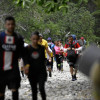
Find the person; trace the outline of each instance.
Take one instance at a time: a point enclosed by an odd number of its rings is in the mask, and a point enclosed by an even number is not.
[[[49,77],[52,77],[52,61],[49,61],[49,55],[47,53],[47,66],[49,73]],[[50,53],[51,51],[51,57],[53,53],[49,46],[48,47]]]
[[[73,37],[73,41],[76,42],[77,42],[77,37],[74,33],[72,36]]]
[[[69,64],[70,68],[70,72],[72,76],[72,81],[78,80],[77,79],[76,75],[77,73],[77,67],[76,62],[78,57],[77,53],[75,49],[77,49],[78,52],[78,49],[76,48],[80,48],[80,46],[77,42],[73,41],[73,37],[71,34],[68,39],[69,39],[69,41],[66,45],[65,43],[64,51],[67,52],[67,60]],[[74,74],[74,70],[75,68],[75,72]]]
[[[60,48],[60,51],[65,51],[64,50],[63,45],[61,39],[60,41],[59,39],[58,44]],[[60,54],[61,58],[61,71],[63,71],[63,64],[64,56],[64,52],[63,53],[61,56]]]
[[[60,72],[62,70],[62,66],[63,62],[62,57],[63,59],[63,51],[64,53],[63,49],[59,46],[59,41],[57,41],[56,44],[55,48],[54,46],[55,51],[55,55],[57,64],[57,68]]]
[[[81,45],[79,46],[84,46],[86,43],[86,39],[85,41],[84,37],[81,37],[79,41],[77,42]]]
[[[53,57],[55,52],[54,52],[54,46],[56,46],[52,43],[52,39],[50,37],[47,40],[49,48],[51,48],[49,49],[50,51],[52,50],[52,52],[51,52],[51,60],[52,60],[51,62],[51,69],[53,71]],[[50,49],[51,49],[51,50]]]
[[[36,32],[33,32],[31,36],[31,40],[32,44],[25,48],[25,52],[27,53],[26,57],[24,57],[25,69],[25,74],[29,76],[28,77],[31,87],[32,91],[32,96],[33,100],[37,100],[37,86],[39,83],[39,89],[41,94],[42,100],[46,100],[45,85],[45,83],[47,79],[47,73],[45,63],[45,47],[38,44],[39,36],[39,32],[35,31]]]
[[[5,98],[5,90],[7,85],[9,90],[10,89],[12,92],[12,100],[19,100],[19,94],[18,90],[20,86],[20,81],[21,81],[19,68],[18,65],[18,59],[23,56],[24,43],[23,38],[23,37],[15,32],[15,21],[14,17],[10,16],[9,16],[5,18],[5,31],[0,33],[0,100],[4,100]]]
[[[43,40],[43,35],[41,34],[39,34],[39,40],[38,44],[39,44],[45,47],[45,58],[47,62],[47,52],[49,56],[49,60],[52,61],[51,56],[51,54],[48,49],[48,44],[46,40],[44,38]]]
[[[79,45],[82,47],[82,51],[84,51],[86,47],[85,48],[86,42],[86,41],[84,37],[81,37],[80,40],[78,40]]]

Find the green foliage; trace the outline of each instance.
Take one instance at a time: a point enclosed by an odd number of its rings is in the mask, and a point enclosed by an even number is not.
[[[82,36],[84,36],[89,41],[94,39],[94,34],[93,36],[94,31],[95,19],[85,7],[81,7],[81,8],[76,7],[76,5],[72,3],[73,4],[69,4],[68,12],[67,13],[65,12],[62,13],[62,11],[57,11],[53,13],[45,13],[44,9],[39,6],[36,5],[32,6],[28,9],[25,8],[21,10],[21,11],[16,14],[16,19],[18,24],[18,28],[17,28],[28,40],[32,31],[37,30],[39,30],[42,34],[43,32],[44,37],[47,38],[49,36],[55,39],[62,38],[60,39],[65,40],[65,35],[69,32],[71,32],[71,34],[75,34],[78,35],[78,38]],[[20,26],[20,25],[24,27],[25,29],[24,31]],[[88,36],[92,35],[91,36],[91,37]]]
[[[73,2],[77,4],[78,6],[82,4],[87,4],[89,0],[14,0],[14,2],[18,5],[22,6],[23,8],[26,7],[31,4],[36,4],[40,6],[44,7],[46,12],[54,12],[58,10],[59,11],[61,9],[63,9],[64,13],[66,11],[68,11],[68,4],[71,2]]]
[[[10,15],[12,15],[16,18],[16,22],[17,26],[16,30],[23,35],[26,39],[26,41],[29,41],[30,39],[30,35],[33,31],[37,30],[42,33],[43,33],[45,39],[47,39],[47,37],[52,37],[54,41],[55,40],[60,38],[61,39],[64,41],[66,37],[65,36],[69,31],[71,35],[72,34],[76,34],[79,39],[82,35],[83,36],[85,37],[87,41],[99,41],[99,37],[97,40],[97,38],[94,34],[95,19],[91,13],[84,7],[77,6],[77,4],[75,4],[77,0],[73,3],[68,3],[67,12],[66,14],[66,6],[64,9],[64,6],[60,6],[59,10],[53,12],[47,13],[45,11],[45,7],[43,6],[37,5],[37,3],[33,1],[33,4],[29,5],[29,8],[25,7],[23,8],[19,6],[14,6],[13,9],[12,13],[10,13]],[[9,10],[7,10],[11,5],[14,5],[6,2],[5,1],[3,5],[8,4],[8,6],[4,6],[4,9],[5,9],[9,12]],[[0,29],[4,28],[2,26],[3,24],[0,24],[1,28],[0,26]],[[46,0],[43,1],[45,2],[41,2],[46,4]],[[63,0],[57,0],[60,2]],[[72,2],[73,2],[73,0],[69,1]],[[12,1],[10,0],[9,0],[10,2]],[[56,1],[55,4],[57,4]],[[4,11],[3,9],[2,14],[3,12]],[[54,6],[53,4],[52,7]],[[1,23],[1,20],[0,22]]]

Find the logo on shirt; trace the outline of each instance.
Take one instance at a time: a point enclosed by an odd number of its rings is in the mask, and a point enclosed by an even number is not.
[[[5,43],[10,44],[14,44],[14,37],[12,36],[6,36]]]
[[[5,42],[2,46],[2,48],[6,51],[15,51],[16,49],[16,45],[14,44],[15,40],[14,42],[15,38],[12,36],[7,36],[6,35],[5,39],[4,43]]]
[[[39,57],[39,53],[35,51],[35,52],[32,53],[32,58],[34,59],[38,59]]]

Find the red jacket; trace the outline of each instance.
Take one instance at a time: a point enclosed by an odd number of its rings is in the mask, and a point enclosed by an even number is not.
[[[76,45],[75,46],[75,48],[79,48],[80,47],[79,43],[77,43],[75,44],[75,42],[72,43]],[[70,42],[67,44],[65,44],[64,48],[69,48],[69,44],[72,44]],[[66,55],[67,57],[67,52]]]
[[[75,46],[75,48],[79,48],[80,47],[79,43],[77,43],[75,44],[75,42],[72,43],[76,45]],[[70,43],[71,45],[70,41],[69,44],[66,44],[65,44],[64,48],[69,48],[69,45]]]

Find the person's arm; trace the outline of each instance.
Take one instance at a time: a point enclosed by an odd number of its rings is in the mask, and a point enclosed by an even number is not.
[[[48,45],[48,49],[51,54],[52,52],[52,51]]]
[[[48,48],[48,43],[46,41],[45,48],[49,56],[49,60],[51,60],[51,54]]]
[[[19,34],[18,46],[18,50],[19,58],[23,58],[24,54],[24,38],[20,35]]]
[[[82,51],[82,48],[79,44],[78,42],[76,45],[76,49],[74,50],[78,51]]]
[[[28,75],[29,71],[29,69],[30,65],[28,60],[29,58],[29,54],[28,50],[29,46],[27,47],[25,47],[24,50],[24,54],[23,58],[24,66],[25,74]]]
[[[64,52],[67,52],[67,50],[71,50],[71,48],[69,48],[69,47],[66,43],[64,47]]]

